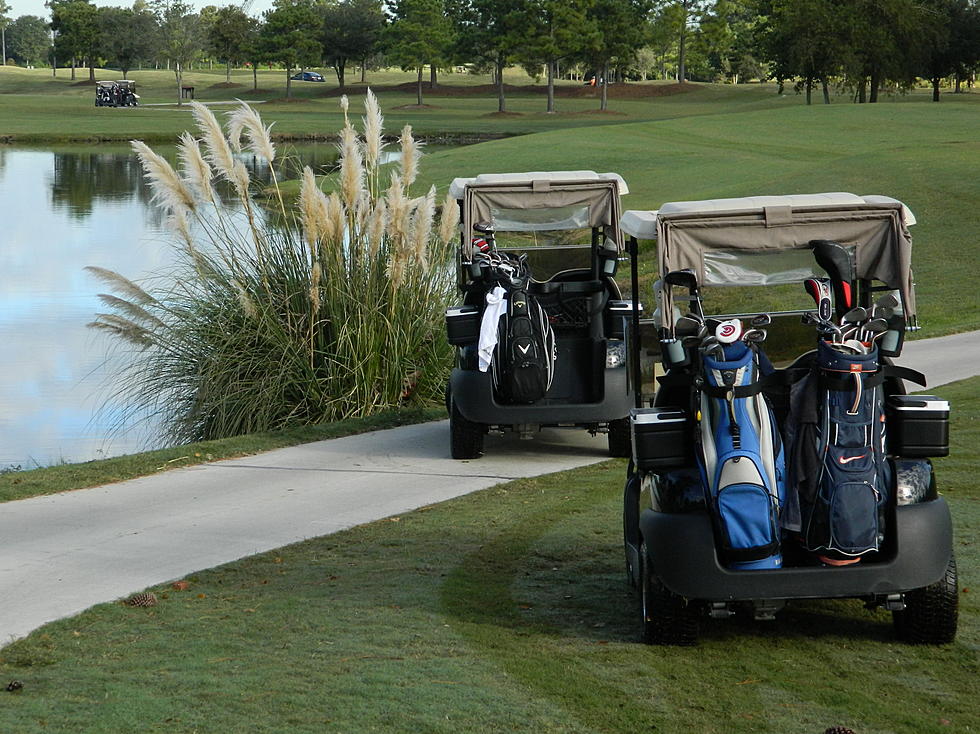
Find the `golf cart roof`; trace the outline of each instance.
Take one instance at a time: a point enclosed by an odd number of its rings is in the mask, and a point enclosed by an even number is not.
[[[832,193],[779,196],[767,196],[664,203],[657,211],[627,211],[621,219],[622,231],[638,239],[657,239],[660,274],[683,269],[691,269],[701,284],[728,285],[765,285],[807,279],[812,258],[801,258],[807,268],[801,269],[794,264],[777,272],[755,266],[760,257],[806,251],[812,240],[832,240],[852,250],[858,279],[877,280],[900,292],[907,316],[916,313],[911,268],[911,238],[908,227],[916,222],[914,215],[902,202],[888,196]]]
[[[503,174],[486,174],[472,178],[456,178],[450,186],[450,194],[460,201],[462,232],[469,233],[477,222],[492,222],[498,231],[556,231],[589,228],[603,231],[603,248],[620,252],[623,248],[623,239],[619,224],[621,213],[620,196],[629,191],[622,177],[614,173],[596,173],[592,171],[553,171]],[[469,236],[463,238],[463,255],[471,256]]]
[[[627,184],[619,174],[613,173],[604,173],[600,174],[593,171],[581,170],[578,171],[545,171],[533,172],[484,174],[468,178],[462,177],[454,179],[450,185],[449,194],[457,200],[462,200],[466,187],[476,185],[525,184],[537,181],[566,181],[616,180],[620,196],[630,193]]]

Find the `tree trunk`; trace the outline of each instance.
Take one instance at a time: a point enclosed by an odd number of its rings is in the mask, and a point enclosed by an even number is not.
[[[504,85],[503,75],[504,63],[504,59],[498,54],[496,69],[498,92],[498,112],[502,113],[506,111],[506,105]]]
[[[419,65],[417,72],[417,105],[421,107],[423,104],[422,77],[423,77],[423,66]]]
[[[345,89],[345,72],[346,66],[345,61],[338,59],[334,64],[335,72],[338,79],[339,89]]]
[[[96,81],[94,64],[90,59],[89,64],[89,81],[93,83]]]
[[[678,66],[678,82],[683,84],[686,80],[686,12],[682,24],[681,31],[679,35]]]
[[[361,61],[360,68],[360,81],[362,84],[366,84],[366,59]]]
[[[608,77],[608,64],[604,63],[601,68],[602,76],[601,83],[600,106],[600,111],[606,111],[608,106],[607,101]]]
[[[0,45],[2,45],[2,65],[6,67],[6,58],[5,35],[5,30],[6,26],[2,26],[4,27],[0,27],[0,38],[2,38],[2,41],[0,41]]]
[[[940,102],[940,83],[941,79],[938,77],[934,77],[932,80],[932,91],[933,89],[932,101],[936,102]]]
[[[555,113],[555,107],[554,84],[555,69],[557,62],[551,62],[547,63],[547,83],[548,87],[547,92],[547,113]]]
[[[177,102],[177,106],[182,106],[182,76],[179,64],[175,63],[174,70],[176,80]]]
[[[257,63],[252,63],[253,75],[253,91],[257,90]]]
[[[229,60],[226,65],[226,83],[229,84],[231,83],[230,77],[231,75],[231,63]]]
[[[430,89],[434,89],[438,86],[437,69],[436,64],[432,63],[430,66]]]
[[[822,79],[822,88],[824,104],[830,104],[829,85],[826,79]]]
[[[877,69],[873,69],[870,78],[869,103],[877,103],[878,99],[879,89],[881,81],[880,77],[880,73]]]
[[[859,86],[858,93],[858,103],[863,104],[867,102],[867,83],[866,78],[862,78]]]
[[[811,98],[812,92],[813,81],[811,77],[807,77],[805,81],[805,93],[806,105],[810,106],[812,102]]]
[[[72,61],[71,70],[71,81],[76,81],[76,61],[73,57]]]
[[[291,98],[291,68],[287,66],[286,69],[286,97],[287,99]]]

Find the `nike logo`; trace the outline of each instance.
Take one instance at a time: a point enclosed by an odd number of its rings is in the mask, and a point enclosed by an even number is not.
[[[518,349],[525,355],[527,354],[529,350],[531,345],[525,346],[527,347],[518,346]]]
[[[867,454],[863,455],[848,457],[840,457],[838,461],[841,465],[845,465],[850,463],[856,460],[866,458]]]

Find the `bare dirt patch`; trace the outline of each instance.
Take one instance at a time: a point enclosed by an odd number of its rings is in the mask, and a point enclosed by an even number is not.
[[[483,115],[482,117],[493,118],[504,118],[521,117],[524,115],[522,113],[503,111],[497,111]]]
[[[224,82],[210,85],[207,89],[224,89],[239,88],[245,86],[245,85],[239,83],[229,82]]]
[[[390,109],[403,110],[435,110],[440,108],[436,106],[425,104],[412,104],[408,105],[397,106]]]
[[[662,97],[685,93],[694,90],[697,86],[688,84],[617,83],[607,86],[607,99],[638,99]],[[424,82],[422,86],[425,96],[437,97],[489,96],[497,94],[498,89],[496,85],[457,85],[442,83],[433,88],[429,82]],[[601,94],[601,88],[583,85],[577,86],[564,84],[555,86],[555,96],[559,98],[598,98]],[[508,85],[504,84],[505,94],[520,94],[547,95],[547,85],[538,84],[526,85]],[[415,81],[394,85],[368,85],[376,94],[388,92],[415,93],[418,87]],[[349,86],[344,89],[332,89],[324,96],[338,96],[355,91]]]

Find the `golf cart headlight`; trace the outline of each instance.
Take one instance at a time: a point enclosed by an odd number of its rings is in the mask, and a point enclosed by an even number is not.
[[[626,347],[624,342],[620,341],[607,341],[606,358],[606,368],[617,368],[626,364]]]

